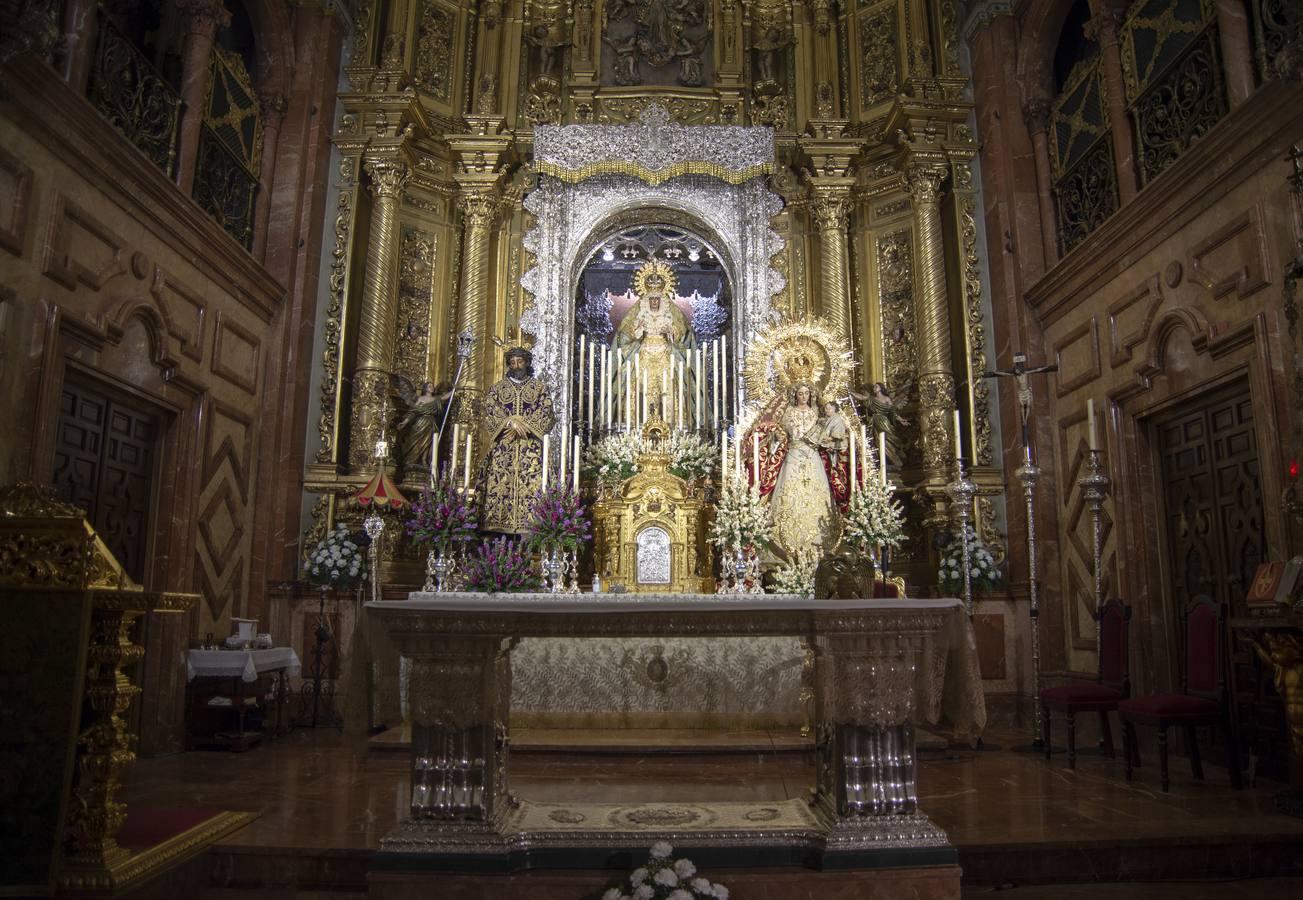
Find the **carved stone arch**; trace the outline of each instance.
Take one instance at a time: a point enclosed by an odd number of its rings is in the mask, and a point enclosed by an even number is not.
[[[1203,313],[1193,307],[1176,307],[1160,314],[1152,327],[1143,362],[1136,370],[1137,385],[1146,390],[1150,388],[1154,377],[1162,374],[1168,369],[1168,353],[1171,341],[1179,332],[1189,333],[1190,348],[1197,354],[1206,351],[1211,334],[1210,323]]]
[[[1063,27],[1075,0],[1030,0],[1021,19],[1021,28],[1017,54],[1016,73],[1023,101],[1052,98],[1055,94],[1052,74],[1055,55]]]
[[[708,241],[719,256],[729,282],[730,291],[736,282],[736,263],[732,250],[717,229],[697,211],[681,204],[653,203],[641,207],[613,212],[603,220],[595,223],[578,241],[580,249],[574,258],[568,276],[571,285],[578,284],[578,278],[587,260],[595,248],[620,231],[634,226],[668,225],[695,234]]]
[[[289,97],[291,78],[294,66],[294,44],[288,4],[263,2],[259,0],[247,0],[243,5],[253,26],[256,57],[255,71],[251,73],[258,93],[263,96]]]
[[[170,333],[173,329],[167,311],[150,295],[143,298],[132,296],[121,301],[110,312],[105,321],[105,329],[107,340],[115,344],[120,342],[132,320],[139,320],[143,326],[149,341],[150,361],[162,374],[164,380],[171,380],[179,363],[168,344]]]

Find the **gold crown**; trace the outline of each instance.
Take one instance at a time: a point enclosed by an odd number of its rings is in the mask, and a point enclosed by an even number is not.
[[[677,295],[677,280],[674,272],[668,264],[659,260],[652,260],[643,264],[635,273],[633,277],[633,289],[640,299],[651,293],[661,293],[673,297]],[[654,277],[658,278],[662,283],[660,287],[648,285],[648,280]]]

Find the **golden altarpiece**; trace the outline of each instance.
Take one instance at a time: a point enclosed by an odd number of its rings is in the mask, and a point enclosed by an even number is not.
[[[859,362],[857,389],[882,381],[903,411],[901,458],[891,461],[910,497],[913,539],[897,567],[929,581],[927,528],[947,517],[944,486],[951,478],[952,410],[959,406],[965,452],[974,463],[980,529],[997,546],[1000,515],[991,399],[979,373],[989,367],[988,305],[983,298],[969,85],[961,59],[960,21],[955,0],[735,2],[728,0],[555,0],[456,2],[445,0],[365,0],[359,2],[335,132],[337,187],[330,215],[334,239],[318,340],[319,411],[304,489],[311,516],[305,547],[349,509],[342,500],[368,478],[383,420],[395,414],[393,383],[447,382],[455,369],[458,334],[473,335],[455,417],[473,423],[476,398],[503,373],[491,339],[526,334],[566,410],[576,358],[572,340],[578,269],[597,247],[632,224],[668,224],[699,236],[722,251],[736,316],[729,338],[735,353],[768,315],[798,320],[818,315],[843,333]],[[555,126],[637,127],[641,150],[667,163],[656,169],[621,154],[613,131],[604,156],[572,167],[539,162],[540,139]],[[771,133],[772,156],[747,170],[716,164],[719,135],[734,127]],[[698,144],[695,159],[664,156],[672,127],[690,129],[676,139]],[[609,201],[600,220],[572,227],[603,191]],[[400,473],[413,489],[422,472]]]
[[[675,229],[717,253],[730,303],[725,352],[735,362],[767,321],[822,319],[847,343],[859,364],[852,385],[863,395],[881,381],[902,412],[899,451],[889,460],[909,509],[910,541],[893,566],[917,585],[936,580],[929,529],[947,522],[955,408],[980,495],[976,519],[986,541],[998,549],[1002,516],[993,405],[980,373],[989,367],[989,304],[983,297],[971,88],[963,69],[957,0],[808,0],[804,2],[713,0],[361,0],[356,18],[335,129],[337,188],[329,215],[334,238],[319,316],[315,452],[305,476],[306,548],[335,523],[359,514],[344,501],[374,472],[373,446],[400,421],[394,384],[448,383],[457,369],[459,335],[472,337],[452,418],[474,432],[478,397],[504,373],[494,337],[532,342],[536,369],[553,387],[558,420],[553,446],[578,430],[576,327],[583,268],[636,228]],[[799,647],[762,647],[762,640],[739,643],[735,656],[772,670],[775,695],[738,701],[761,715],[801,721]],[[612,708],[645,712],[648,725],[676,704],[664,681],[646,684],[641,663],[627,670],[632,689],[665,694],[646,708],[620,697],[594,700],[592,717]],[[645,641],[646,647],[620,650],[625,659],[676,658],[684,686],[697,684],[697,649]],[[419,583],[419,563],[402,545],[384,548],[391,584]],[[519,671],[560,652],[523,643],[513,653]],[[418,465],[396,475],[406,490],[417,491],[428,476]],[[720,643],[709,664],[727,669],[731,649]],[[516,696],[513,706],[527,715],[548,705]],[[734,378],[735,404],[747,388]]]

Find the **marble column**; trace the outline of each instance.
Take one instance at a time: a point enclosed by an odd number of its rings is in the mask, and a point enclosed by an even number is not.
[[[912,202],[917,266],[915,273],[920,409],[920,428],[926,488],[937,499],[937,515],[945,516],[944,486],[951,480],[953,456],[952,414],[955,407],[955,385],[952,364],[950,318],[940,211],[941,187],[948,174],[944,160],[911,162],[905,171]]]
[[[287,105],[285,98],[277,92],[259,95],[260,108],[263,130],[263,139],[260,157],[259,188],[255,211],[253,242],[253,256],[260,262],[264,261],[266,253],[268,224],[277,159],[279,135]]]
[[[217,30],[230,23],[230,14],[221,0],[177,0],[177,6],[185,18],[185,35],[183,47],[183,66],[181,80],[181,96],[184,103],[179,128],[177,184],[187,197],[192,193],[197,163],[198,145],[204,116],[210,77],[211,58]]]
[[[356,468],[374,463],[374,445],[380,435],[383,415],[382,405],[387,394],[394,353],[397,314],[398,250],[398,212],[404,188],[411,174],[407,162],[390,158],[372,158],[364,163],[371,180],[372,206],[361,307],[357,329],[352,401],[349,462]]]
[[[1051,107],[1050,100],[1043,98],[1033,98],[1023,103],[1023,114],[1033,145],[1041,237],[1047,270],[1058,260],[1057,235],[1057,219],[1053,198],[1054,183],[1050,159],[1048,130]]]
[[[461,194],[458,201],[463,214],[464,230],[459,315],[457,325],[458,334],[468,330],[475,336],[475,343],[464,364],[460,389],[472,402],[479,397],[487,383],[486,367],[490,364],[486,352],[489,336],[489,305],[487,291],[489,264],[490,230],[497,216],[499,199],[493,190],[466,190]],[[469,410],[470,406],[463,404],[461,409]]]
[[[848,348],[854,346],[848,324],[851,320],[847,241],[853,177],[836,177],[831,179],[813,178],[810,183],[813,211],[819,231],[820,277],[820,294],[819,313],[836,335],[845,340]]]
[[[1127,111],[1127,102],[1119,41],[1119,29],[1123,12],[1105,7],[1104,0],[1091,4],[1093,16],[1086,24],[1086,33],[1100,44],[1101,64],[1105,90],[1105,104],[1111,133],[1120,205],[1125,205],[1135,198],[1139,184],[1135,158],[1133,130]]]
[[[1254,92],[1254,57],[1248,12],[1244,0],[1216,0],[1217,30],[1229,105],[1233,109],[1243,104]]]
[[[61,39],[63,43],[59,72],[76,94],[84,95],[87,89],[91,70],[93,66],[98,28],[97,3],[93,0],[68,0],[65,4]]]

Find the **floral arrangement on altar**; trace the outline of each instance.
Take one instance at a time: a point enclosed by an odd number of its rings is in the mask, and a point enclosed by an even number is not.
[[[971,587],[975,590],[990,590],[999,586],[1002,580],[1002,573],[993,555],[970,524],[966,529],[969,548],[969,572]],[[957,536],[953,536],[943,553],[938,574],[938,584],[943,593],[957,594],[963,591],[962,547]]]
[[[526,527],[527,545],[529,549],[539,551],[558,549],[566,551],[577,551],[581,545],[591,539],[591,525],[589,515],[583,504],[579,494],[563,486],[553,486],[538,492],[531,503]]]
[[[898,547],[905,541],[904,512],[899,502],[893,499],[894,486],[871,476],[861,485],[860,489],[851,496],[844,522],[843,540],[857,547],[861,553],[867,553],[875,546]],[[875,465],[869,471],[877,470]]]
[[[306,574],[312,582],[323,587],[351,588],[362,582],[367,576],[368,569],[364,549],[365,539],[351,531],[346,525],[341,523],[320,539],[309,554],[306,565]]]
[[[607,484],[617,484],[634,475],[637,471],[636,459],[643,450],[641,436],[631,432],[616,432],[608,435],[589,445],[585,452],[583,461],[586,473]]]
[[[709,535],[710,543],[723,552],[746,548],[753,548],[770,540],[772,527],[768,512],[758,493],[738,476],[725,478]]]
[[[811,598],[814,593],[816,572],[819,562],[818,555],[807,551],[798,553],[795,559],[784,563],[773,572],[772,579],[772,593],[793,594]]]
[[[602,900],[697,900],[704,897],[710,900],[729,900],[728,888],[697,875],[696,866],[687,858],[672,859],[673,849],[667,842],[659,841],[652,845],[647,863],[633,871],[621,885],[609,889],[602,896]]]
[[[467,559],[463,573],[464,589],[468,591],[494,593],[528,592],[540,589],[542,582],[534,570],[532,558],[521,539],[499,538],[482,542]]]
[[[668,448],[671,458],[669,471],[678,477],[690,482],[711,477],[718,462],[717,449],[713,443],[705,442],[696,432],[674,431],[671,435]]]
[[[445,548],[452,543],[467,542],[475,539],[479,514],[474,501],[466,492],[457,490],[449,477],[444,477],[428,488],[410,506],[406,522],[407,533],[416,543],[434,545]]]

